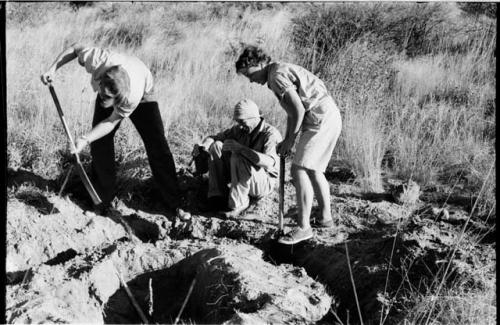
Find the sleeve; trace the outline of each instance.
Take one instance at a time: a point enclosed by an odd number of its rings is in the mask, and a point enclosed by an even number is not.
[[[276,95],[279,99],[281,101],[285,93],[291,89],[296,90],[297,88],[294,83],[296,80],[295,76],[289,71],[277,71],[273,74],[272,74],[268,82],[270,88]]]
[[[277,144],[281,142],[282,141],[282,137],[279,131],[275,130],[273,131],[268,133],[268,135],[264,143],[263,150],[262,154],[263,153],[270,156],[274,159],[275,163],[274,166],[277,166],[279,159],[276,149]]]
[[[86,71],[92,74],[108,61],[110,55],[109,51],[94,47],[88,47],[80,51],[77,56],[79,64],[85,67]]]
[[[233,132],[233,128],[229,128],[215,135],[211,136],[209,136],[215,140],[213,141],[219,141],[223,142],[228,139],[234,139]]]

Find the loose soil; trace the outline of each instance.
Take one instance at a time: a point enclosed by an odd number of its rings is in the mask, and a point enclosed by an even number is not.
[[[334,228],[316,230],[314,239],[294,246],[281,246],[274,240],[277,226],[278,194],[256,201],[241,218],[225,220],[212,213],[201,212],[206,189],[206,180],[181,169],[179,175],[185,198],[184,208],[192,214],[191,220],[182,221],[174,215],[166,213],[157,203],[150,182],[135,183],[131,180],[122,180],[129,190],[120,192],[111,213],[105,216],[94,213],[76,178],[72,179],[62,197],[57,196],[59,182],[44,179],[25,170],[9,170],[7,216],[7,323],[58,322],[83,323],[138,323],[142,320],[120,280],[121,275],[149,323],[172,323],[180,316],[180,323],[251,324],[269,323],[326,324],[349,318],[351,323],[359,323],[356,295],[364,323],[379,323],[381,309],[389,310],[387,323],[395,323],[402,317],[400,307],[404,288],[430,283],[446,262],[469,215],[461,205],[448,206],[446,219],[435,201],[422,201],[409,205],[396,204],[389,193],[362,194],[344,177],[335,177],[333,170],[327,173],[331,182],[332,206],[337,221]],[[484,267],[494,265],[494,236],[487,224],[477,218],[470,220],[463,242],[455,253],[447,283],[464,279],[473,279],[474,285],[493,286],[495,269],[484,271]],[[295,223],[294,188],[287,177],[285,188],[285,228],[290,229]],[[179,316],[185,298],[187,304]],[[483,236],[479,245],[474,239]]]

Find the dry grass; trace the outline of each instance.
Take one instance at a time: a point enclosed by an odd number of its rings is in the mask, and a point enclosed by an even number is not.
[[[268,120],[284,132],[285,114],[268,88],[250,83],[234,72],[234,63],[244,43],[261,44],[276,60],[296,62],[316,71],[327,84],[343,114],[343,129],[333,158],[347,161],[360,177],[357,181],[370,191],[382,191],[382,174],[387,171],[406,179],[414,179],[424,186],[439,183],[454,184],[459,177],[464,189],[475,195],[485,186],[475,213],[488,213],[488,218],[496,217],[496,169],[485,181],[484,177],[495,158],[495,67],[496,21],[483,16],[464,16],[455,4],[433,4],[425,7],[415,4],[349,4],[309,5],[305,4],[183,3],[94,3],[76,10],[67,3],[11,3],[7,4],[7,106],[8,167],[26,167],[38,175],[53,179],[61,173],[60,164],[67,149],[64,133],[48,91],[38,78],[64,47],[76,41],[112,48],[138,56],[150,67],[155,77],[155,88],[168,139],[178,166],[185,166],[193,144],[204,136],[230,125],[232,106],[246,96],[257,103]],[[54,85],[71,129],[77,135],[90,129],[94,97],[88,77],[75,62],[61,69]],[[467,290],[458,285],[440,292],[433,321],[447,323],[488,323],[497,316],[491,307],[496,298],[494,292]],[[115,137],[117,162],[140,159],[144,168],[148,165],[141,140],[130,121],[126,119]],[[432,296],[432,289],[427,294],[410,297],[416,304],[408,321],[419,324]],[[387,152],[394,159],[390,168],[382,163]]]
[[[33,25],[16,25],[14,16],[10,16],[7,36],[8,78],[8,122],[9,128],[8,132],[10,165],[22,164],[48,176],[47,167],[53,163],[57,150],[64,149],[66,140],[48,92],[39,80],[39,75],[51,64],[55,57],[64,47],[76,41],[110,47],[136,55],[151,67],[155,76],[157,96],[168,137],[173,132],[183,131],[181,135],[173,137],[172,146],[183,154],[187,154],[194,142],[206,135],[231,124],[231,113],[234,103],[245,97],[252,98],[260,107],[265,116],[273,123],[283,127],[283,114],[271,92],[261,86],[249,85],[247,80],[237,75],[234,70],[234,64],[243,42],[259,43],[267,47],[272,55],[283,57],[287,48],[286,25],[289,19],[287,12],[264,10],[255,17],[250,10],[243,10],[233,6],[233,16],[241,15],[240,19],[219,18],[209,10],[210,6],[206,4],[117,4],[101,3],[72,12],[69,7],[57,6],[58,10],[53,10],[54,4],[34,4],[9,3],[11,15],[22,13],[34,15],[36,7],[47,14],[47,19]],[[68,64],[59,71],[54,85],[59,97],[69,124],[75,135],[89,130],[95,97],[89,84],[89,79],[76,64]],[[145,158],[142,142],[130,122],[126,121],[117,134],[117,142],[121,144],[117,151],[117,156],[123,157],[137,151]],[[33,150],[25,150],[26,143],[33,143],[40,149],[38,155],[32,159],[27,157]]]

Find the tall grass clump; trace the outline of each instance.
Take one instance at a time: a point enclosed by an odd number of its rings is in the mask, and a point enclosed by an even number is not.
[[[439,3],[367,3],[359,4],[338,3],[318,5],[295,18],[292,39],[301,64],[317,74],[327,82],[329,89],[341,108],[345,123],[337,155],[353,164],[363,179],[367,170],[373,170],[372,175],[386,171],[406,179],[418,180],[422,186],[433,185],[445,178],[450,166],[462,166],[466,190],[477,193],[482,183],[481,177],[486,171],[484,162],[494,160],[495,122],[495,67],[496,20],[480,12],[490,12],[491,7],[469,10],[467,5]],[[390,155],[394,162],[387,166],[382,166],[383,159],[373,159],[373,151],[344,149],[351,146],[364,146],[358,131],[377,135],[378,143],[385,143],[383,155]],[[355,131],[345,129],[363,124],[373,109],[379,111],[368,128]],[[485,207],[486,211],[497,203],[493,200]]]
[[[388,137],[384,119],[386,107],[389,103],[384,95],[387,90],[391,73],[391,68],[390,64],[392,55],[385,44],[374,45],[370,43],[372,36],[368,35],[352,43],[346,44],[345,48],[338,53],[338,59],[329,66],[325,74],[336,77],[326,79],[327,86],[331,91],[343,114],[343,127],[336,154],[341,159],[350,163],[360,177],[359,182],[368,191],[382,192],[382,162],[387,146]]]

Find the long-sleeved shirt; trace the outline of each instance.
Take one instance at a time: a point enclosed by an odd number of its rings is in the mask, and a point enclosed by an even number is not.
[[[282,137],[279,131],[273,126],[265,122],[261,117],[261,121],[257,127],[250,133],[245,132],[238,124],[211,137],[216,141],[222,141],[230,139],[234,140],[243,145],[258,152],[271,156],[274,160],[274,165],[266,170],[271,176],[276,177],[278,176],[279,160],[276,150],[276,145],[282,141]]]

